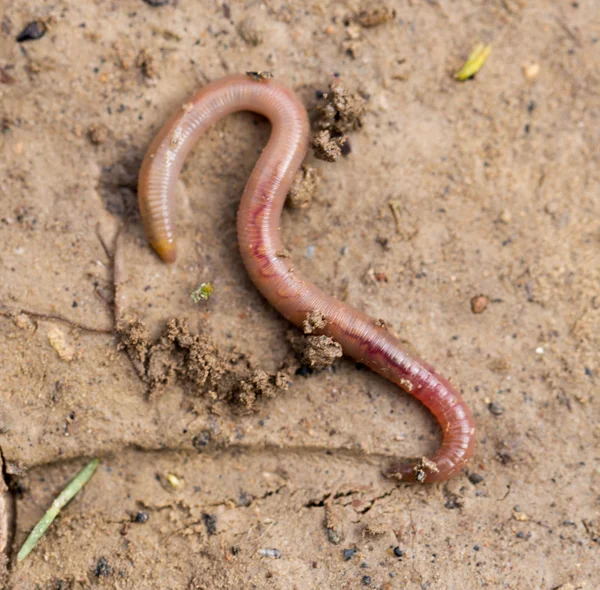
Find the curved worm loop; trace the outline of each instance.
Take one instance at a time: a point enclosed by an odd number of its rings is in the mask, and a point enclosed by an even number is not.
[[[269,119],[272,126],[271,136],[248,181],[242,197],[237,220],[239,246],[244,263],[251,278],[264,297],[288,320],[301,327],[309,312],[318,312],[326,318],[326,326],[315,333],[328,335],[341,344],[345,354],[366,365],[422,402],[433,414],[441,426],[444,438],[441,447],[430,459],[421,459],[416,465],[397,462],[385,470],[386,475],[406,481],[432,482],[445,480],[460,471],[474,451],[475,429],[471,413],[457,391],[424,362],[407,354],[398,340],[364,314],[324,293],[294,270],[288,259],[277,255],[283,249],[279,228],[280,215],[287,193],[307,151],[309,126],[306,110],[290,90],[271,80],[255,80],[238,74],[221,79],[206,86],[178,110],[163,127],[148,149],[139,176],[139,206],[148,240],[160,257],[167,263],[175,262],[174,202],[176,182],[185,157],[202,133],[213,123],[230,113],[238,111],[253,111]]]

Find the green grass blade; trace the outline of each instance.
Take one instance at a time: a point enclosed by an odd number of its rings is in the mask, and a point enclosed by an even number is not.
[[[89,462],[62,491],[42,518],[33,529],[21,548],[17,556],[17,561],[21,561],[26,558],[58,515],[63,507],[76,495],[89,480],[97,469],[100,460],[96,458]]]
[[[491,51],[491,46],[482,44],[477,44],[464,64],[455,74],[455,78],[458,80],[463,81],[468,79],[475,75],[483,66],[487,59]]]

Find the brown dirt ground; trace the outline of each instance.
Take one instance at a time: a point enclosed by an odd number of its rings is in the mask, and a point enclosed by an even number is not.
[[[158,8],[142,0],[2,0],[0,7],[0,303],[0,444],[18,507],[13,554],[57,493],[90,456],[101,456],[101,467],[82,493],[67,507],[27,560],[4,571],[1,584],[10,589],[170,588],[352,589],[597,588],[600,575],[600,469],[598,400],[600,329],[600,135],[599,8],[597,0],[409,0],[396,3],[390,19],[358,14],[375,3],[275,0],[232,2],[173,0]],[[298,267],[326,290],[379,318],[459,386],[478,420],[478,448],[467,472],[444,486],[406,487],[384,479],[379,470],[391,455],[423,455],[436,447],[440,434],[426,410],[392,386],[345,359],[322,371],[292,375],[289,389],[268,400],[266,392],[290,357],[289,326],[262,300],[247,277],[236,250],[235,211],[244,183],[270,132],[267,122],[251,114],[234,115],[210,130],[189,159],[181,178],[179,201],[180,260],[173,269],[162,265],[147,247],[134,212],[136,172],[147,144],[165,118],[207,80],[246,70],[268,70],[296,90],[312,111],[335,73],[368,100],[362,128],[350,134],[351,152],[334,164],[307,158],[320,178],[318,192],[309,208],[288,209],[281,220],[284,240]],[[172,317],[187,321],[186,332],[201,333],[189,346],[164,343],[155,358],[160,389],[152,397],[113,330],[112,255],[117,244],[119,318],[144,321],[149,341],[156,341]],[[479,39],[492,44],[492,56],[474,80],[459,84],[451,75]],[[177,373],[182,362],[196,350],[207,350],[231,372]],[[32,19],[42,19],[48,32],[39,40],[18,44],[14,39]],[[208,280],[216,289],[210,301],[193,304],[189,293]],[[472,313],[471,299],[483,293],[489,301],[483,313]],[[34,313],[59,316],[108,333],[91,331]],[[167,475],[176,475],[182,485],[169,485]],[[148,521],[132,522],[139,511]]]

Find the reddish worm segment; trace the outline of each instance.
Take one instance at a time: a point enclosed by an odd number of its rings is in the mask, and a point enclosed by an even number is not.
[[[165,124],[148,149],[139,174],[139,206],[147,237],[151,245],[164,262],[175,262],[174,205],[177,179],[186,155],[207,128],[226,115],[238,111],[253,111],[269,119],[272,126],[271,136],[250,177],[243,193],[237,219],[238,241],[244,264],[253,282],[265,298],[290,322],[301,328],[309,312],[318,312],[326,318],[326,326],[314,333],[328,335],[341,345],[345,354],[366,365],[422,402],[441,424],[443,439],[441,447],[430,459],[423,458],[415,464],[395,462],[385,470],[385,474],[406,481],[433,482],[446,480],[461,470],[474,451],[475,429],[471,413],[458,392],[428,364],[407,354],[398,340],[363,313],[327,295],[293,269],[288,259],[281,256],[283,249],[279,227],[281,211],[288,191],[307,151],[309,136],[309,122],[305,108],[290,90],[271,80],[256,80],[249,76],[237,75],[223,78],[204,87]]]

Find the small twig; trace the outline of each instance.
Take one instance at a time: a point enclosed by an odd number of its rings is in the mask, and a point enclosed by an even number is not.
[[[112,328],[98,328],[81,324],[62,316],[54,314],[48,314],[25,309],[12,309],[0,304],[0,315],[9,319],[21,314],[22,314],[43,320],[53,320],[62,322],[74,327],[82,330],[97,333],[110,334],[114,333]]]
[[[100,222],[98,222],[95,229],[96,235],[109,261],[112,261],[113,256],[112,255],[108,246],[100,232]]]
[[[570,38],[579,46],[582,46],[579,37],[571,29],[566,23],[564,14],[561,10],[561,17],[556,17],[556,20],[559,25]]]
[[[122,265],[119,256],[120,252],[119,248],[124,227],[123,223],[119,228],[115,240],[114,252],[112,257],[113,275],[113,302],[114,324],[116,330],[118,331],[120,322],[119,296],[118,292],[122,274],[121,269]]]
[[[393,215],[396,227],[396,231],[399,235],[402,233],[400,205],[398,200],[393,199],[389,202],[389,206]]]
[[[63,507],[76,495],[89,480],[97,469],[100,460],[96,458],[89,462],[64,489],[54,501],[48,510],[32,531],[21,548],[17,556],[17,561],[21,561],[25,559],[33,549],[60,512]]]

